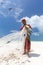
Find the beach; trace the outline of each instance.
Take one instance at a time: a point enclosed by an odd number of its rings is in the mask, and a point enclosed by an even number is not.
[[[28,57],[28,55],[23,55],[23,46],[24,48],[23,43],[24,42],[20,41],[11,40],[12,37],[11,37],[8,39],[7,40],[8,36],[4,36],[6,37],[0,39],[0,44],[2,43],[2,45],[0,45],[0,60],[0,65],[35,65],[33,64],[38,65],[38,64],[41,65],[43,64],[43,42],[41,41],[31,41],[31,50]],[[10,36],[11,36],[11,35],[10,34]],[[4,41],[2,41],[2,40],[3,40]],[[10,41],[9,42],[9,40],[10,40]]]

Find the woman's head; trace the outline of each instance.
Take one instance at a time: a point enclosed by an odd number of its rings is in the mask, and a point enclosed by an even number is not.
[[[26,25],[26,20],[24,19],[20,20],[22,21],[23,25]]]

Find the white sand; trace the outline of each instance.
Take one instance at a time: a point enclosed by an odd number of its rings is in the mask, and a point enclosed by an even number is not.
[[[18,39],[17,41],[14,40],[15,37],[18,37],[16,35],[19,35],[18,33],[15,35],[15,33],[10,34],[0,39],[0,65],[43,65],[43,42],[34,42],[34,41],[33,42],[31,41],[31,51],[30,53],[29,56],[26,55],[22,55],[23,52],[23,47],[24,47],[23,41],[21,39]],[[30,57],[29,57],[30,56]]]
[[[38,64],[41,65],[43,64],[43,42],[31,42],[31,49],[32,51],[30,53],[30,57],[29,57],[26,55],[22,55],[23,51],[23,46],[21,41],[17,42],[18,41],[15,42],[13,41],[8,44],[6,44],[0,47],[0,65],[25,65],[23,64],[28,65],[28,64],[31,65],[35,65],[33,64],[38,65]]]

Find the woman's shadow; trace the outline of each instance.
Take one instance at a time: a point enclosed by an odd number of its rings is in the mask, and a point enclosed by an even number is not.
[[[41,55],[37,53],[30,53],[30,55],[28,56],[33,57],[39,57]]]

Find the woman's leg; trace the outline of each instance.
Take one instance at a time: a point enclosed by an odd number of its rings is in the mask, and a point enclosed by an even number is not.
[[[26,39],[26,53],[29,53],[30,49],[30,40]]]

